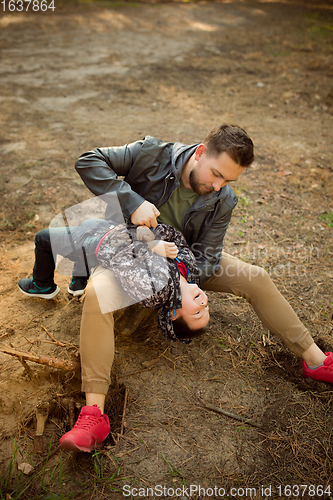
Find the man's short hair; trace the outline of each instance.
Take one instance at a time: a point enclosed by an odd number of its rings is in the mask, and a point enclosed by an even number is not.
[[[245,130],[236,125],[222,125],[213,129],[205,138],[203,142],[206,146],[207,150],[207,155],[216,157],[225,152],[229,155],[234,162],[243,167],[247,167],[251,165],[254,160],[254,155],[253,151],[254,147],[253,142]]]

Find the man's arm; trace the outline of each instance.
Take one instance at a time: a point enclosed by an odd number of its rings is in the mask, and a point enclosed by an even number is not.
[[[105,148],[97,148],[81,155],[75,166],[76,170],[89,190],[97,196],[103,195],[107,193],[117,193],[118,199],[124,216],[129,219],[132,215],[146,200],[135,192],[128,183],[118,177],[125,177],[131,169],[142,146],[143,141],[137,141],[121,147]],[[138,223],[144,219],[149,219],[152,221],[153,204],[151,208],[145,204],[139,212],[143,212]],[[102,198],[107,202],[107,197]]]

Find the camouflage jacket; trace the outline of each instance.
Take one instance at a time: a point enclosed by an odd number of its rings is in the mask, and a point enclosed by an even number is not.
[[[105,267],[112,270],[123,289],[127,294],[145,307],[155,309],[160,308],[158,316],[158,326],[165,337],[171,340],[178,340],[172,327],[171,313],[173,309],[178,309],[182,307],[179,270],[175,260],[166,258],[154,253],[144,241],[136,240],[136,226],[120,224],[106,235],[99,247],[97,257],[99,262]],[[199,271],[194,256],[182,234],[169,225],[160,224],[155,228],[150,229],[155,233],[155,238],[175,243],[179,251],[177,258],[187,266],[188,270],[187,281],[193,283],[199,284]]]

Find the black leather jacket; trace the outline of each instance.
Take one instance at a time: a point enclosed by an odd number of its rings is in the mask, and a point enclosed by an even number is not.
[[[178,143],[164,142],[156,138],[148,136],[144,139],[121,147],[103,148],[97,148],[80,156],[75,168],[90,191],[96,195],[116,192],[125,219],[130,219],[131,214],[146,200],[152,203],[158,208],[164,204],[179,185],[182,169],[187,161],[195,151],[198,144],[188,146]],[[237,197],[227,184],[220,191],[199,197],[185,215],[183,223],[183,233],[196,258],[200,273],[201,284],[212,275],[219,265],[224,237],[231,218],[231,213],[237,202]]]

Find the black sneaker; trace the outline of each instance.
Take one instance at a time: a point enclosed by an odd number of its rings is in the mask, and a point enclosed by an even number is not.
[[[43,287],[39,286],[34,282],[33,278],[28,278],[24,279],[19,279],[18,286],[20,290],[24,295],[32,297],[36,297],[46,299],[53,299],[60,291],[59,287],[53,283],[51,285]]]
[[[76,277],[72,277],[68,287],[68,293],[69,293],[74,296],[79,296],[83,294],[86,286],[87,284],[87,279],[83,278]]]

